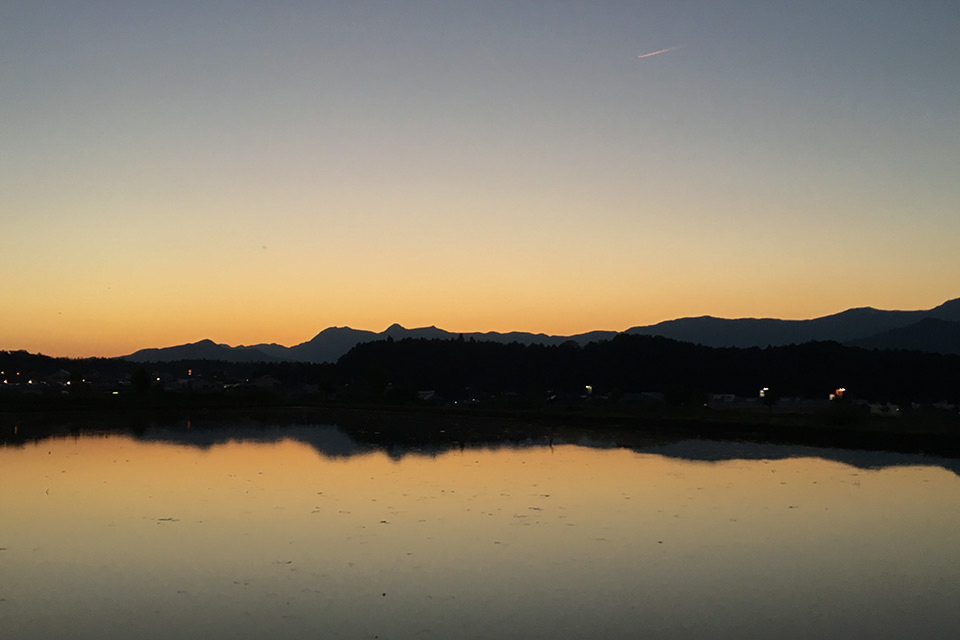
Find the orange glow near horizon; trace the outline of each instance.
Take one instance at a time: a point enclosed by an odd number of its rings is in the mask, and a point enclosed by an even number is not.
[[[286,227],[256,217],[273,193],[261,193],[255,202],[190,200],[137,205],[143,218],[132,223],[122,216],[126,202],[104,204],[104,224],[116,222],[115,237],[93,239],[86,253],[78,254],[74,239],[85,236],[84,226],[67,223],[44,238],[37,228],[22,227],[20,234],[37,235],[4,256],[14,265],[3,284],[6,307],[0,318],[0,350],[24,349],[55,356],[111,356],[208,339],[232,345],[274,342],[288,346],[304,342],[331,325],[379,331],[396,322],[408,328],[433,325],[452,332],[523,331],[568,335],[596,330],[621,330],[687,316],[812,318],[863,305],[889,309],[929,309],[960,293],[951,234],[940,234],[922,260],[904,268],[907,227],[884,234],[847,228],[863,241],[853,246],[842,233],[826,235],[792,221],[786,227],[791,245],[782,238],[785,223],[769,229],[746,226],[764,206],[758,202],[749,213],[728,211],[727,221],[706,223],[679,205],[656,202],[648,209],[613,201],[596,205],[579,197],[547,197],[533,193],[487,195],[465,206],[455,193],[411,194],[408,186],[395,184],[376,196],[286,194]],[[319,225],[309,213],[323,201],[340,211]],[[170,212],[195,207],[206,211],[198,220]],[[581,221],[599,213],[608,219],[585,227]],[[464,219],[447,220],[448,210],[462,210]],[[528,212],[522,220],[509,217],[518,207]],[[704,205],[694,200],[685,205],[694,211]],[[150,236],[151,244],[141,248],[137,241]],[[790,220],[805,212],[783,211]],[[222,235],[229,224],[237,235]],[[469,220],[483,221],[474,230]]]
[[[376,305],[379,294],[343,296],[293,305],[280,300],[258,304],[250,294],[231,300],[224,298],[205,304],[197,300],[169,307],[158,303],[145,307],[122,305],[118,308],[105,305],[94,309],[64,305],[56,312],[48,303],[30,313],[19,309],[15,325],[8,316],[3,325],[1,350],[24,350],[59,357],[114,357],[145,348],[170,346],[208,339],[234,346],[243,344],[274,343],[290,346],[307,341],[327,327],[340,326],[379,332],[395,322],[407,328],[434,326],[454,333],[524,331],[554,335],[572,335],[597,330],[619,331],[681,317],[708,315],[720,317],[777,317],[787,319],[804,319],[827,315],[857,306],[897,309],[930,309],[946,300],[927,295],[906,296],[887,305],[857,298],[854,304],[818,299],[777,301],[749,296],[740,300],[711,293],[696,300],[682,301],[674,295],[656,305],[631,299],[613,300],[585,287],[576,292],[517,292],[498,310],[496,292],[486,291],[471,299],[447,291],[435,296],[422,295],[405,308],[398,299],[394,312],[388,315]],[[510,291],[498,297],[502,304]]]

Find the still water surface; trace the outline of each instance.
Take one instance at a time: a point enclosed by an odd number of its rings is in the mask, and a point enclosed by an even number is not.
[[[0,447],[0,637],[10,640],[33,638],[484,638],[789,637],[954,638],[960,625],[960,482],[957,461],[911,456],[749,444],[686,441],[632,449],[584,441],[438,446],[427,452],[362,444],[333,426],[241,430],[222,426],[210,431],[153,429],[135,435],[117,432],[42,438]]]

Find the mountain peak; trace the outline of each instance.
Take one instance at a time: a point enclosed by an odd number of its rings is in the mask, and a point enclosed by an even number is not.
[[[949,300],[931,310],[930,316],[945,320],[960,321],[960,298]]]
[[[952,347],[954,325],[918,322],[926,318],[960,323],[960,297],[928,310],[906,311],[889,311],[868,307],[852,308],[832,315],[806,320],[783,320],[772,318],[750,318],[728,319],[711,316],[689,317],[666,321],[653,325],[632,327],[623,333],[653,335],[716,347],[747,347],[796,344],[805,342],[830,340],[842,343],[858,343],[874,336],[903,328],[933,334],[919,346],[931,351],[960,352],[960,347]],[[407,338],[423,340],[454,339],[458,335],[432,326],[409,329],[395,322],[381,333],[335,326],[326,328],[309,341],[290,347],[272,343],[235,347],[216,343],[208,338],[194,343],[159,349],[145,349],[125,357],[130,360],[149,361],[166,361],[180,359],[228,360],[245,362],[286,360],[308,362],[334,362],[359,343],[388,338],[399,340]],[[520,342],[524,344],[561,344],[572,339],[581,344],[612,338],[617,332],[594,332],[569,337],[513,332],[463,333],[464,337],[503,342]]]
[[[380,336],[385,337],[392,337],[396,338],[405,337],[411,332],[409,330],[398,323],[394,323],[381,333]]]
[[[313,338],[315,339],[321,336],[325,336],[333,334],[343,333],[357,331],[347,326],[332,326],[324,329]]]

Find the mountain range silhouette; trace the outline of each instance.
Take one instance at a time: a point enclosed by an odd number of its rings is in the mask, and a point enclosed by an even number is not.
[[[818,341],[835,341],[846,345],[872,349],[904,349],[949,354],[960,354],[960,297],[946,302],[932,309],[911,311],[881,310],[869,307],[849,309],[839,313],[807,320],[788,320],[769,318],[750,318],[728,319],[709,316],[682,318],[628,329],[623,333],[666,337],[680,341],[713,347],[760,348]],[[377,340],[414,338],[437,339],[455,339],[462,335],[464,339],[509,343],[556,345],[571,341],[581,345],[613,338],[618,331],[594,331],[568,336],[556,336],[539,333],[517,332],[493,332],[453,333],[434,326],[408,329],[397,323],[378,333],[346,327],[328,327],[308,341],[289,347],[274,343],[234,346],[216,343],[208,339],[193,343],[161,348],[142,349],[121,358],[137,362],[159,362],[202,359],[235,362],[334,362],[358,344]]]

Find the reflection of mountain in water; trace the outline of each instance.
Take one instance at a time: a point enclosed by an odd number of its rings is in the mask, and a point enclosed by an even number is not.
[[[183,428],[157,427],[136,435],[137,440],[147,442],[168,443],[205,449],[233,442],[265,444],[272,444],[287,440],[303,443],[311,447],[323,456],[329,458],[344,458],[368,453],[376,449],[372,446],[362,445],[335,426],[322,425],[312,426],[269,427],[269,426],[242,425],[225,428]]]
[[[683,440],[672,443],[645,448],[640,452],[693,461],[708,462],[723,462],[735,460],[779,460],[791,458],[807,458],[814,457],[837,462],[865,470],[907,466],[939,466],[960,476],[960,460],[907,453],[826,448],[797,445],[726,441],[696,440]]]
[[[672,436],[663,433],[616,429],[562,427],[541,425],[512,425],[494,420],[466,426],[447,422],[440,426],[414,422],[398,427],[388,420],[383,422],[365,420],[341,425],[262,422],[251,420],[214,421],[210,420],[108,428],[71,425],[0,427],[0,446],[18,446],[51,438],[100,434],[127,434],[140,441],[169,444],[207,449],[232,442],[271,444],[287,440],[307,444],[325,458],[340,459],[381,451],[397,461],[408,455],[436,456],[450,451],[512,449],[573,445],[598,449],[624,448],[640,453],[701,462],[720,462],[736,460],[775,460],[805,457],[814,457],[834,461],[865,470],[899,466],[938,466],[960,476],[960,459],[905,453],[730,440],[726,441]]]
[[[453,430],[447,438],[447,432],[433,434],[434,438],[410,437],[397,440],[378,431],[361,429],[353,430],[331,425],[261,426],[251,424],[222,427],[157,427],[134,434],[138,441],[153,442],[197,447],[203,449],[232,442],[264,444],[292,441],[308,445],[324,457],[333,459],[382,452],[397,461],[408,455],[436,456],[455,450],[493,450],[505,448],[519,449],[560,444],[579,444],[596,448],[617,448],[614,443],[598,443],[582,439],[576,442],[556,441],[549,436],[473,440],[467,441]]]

